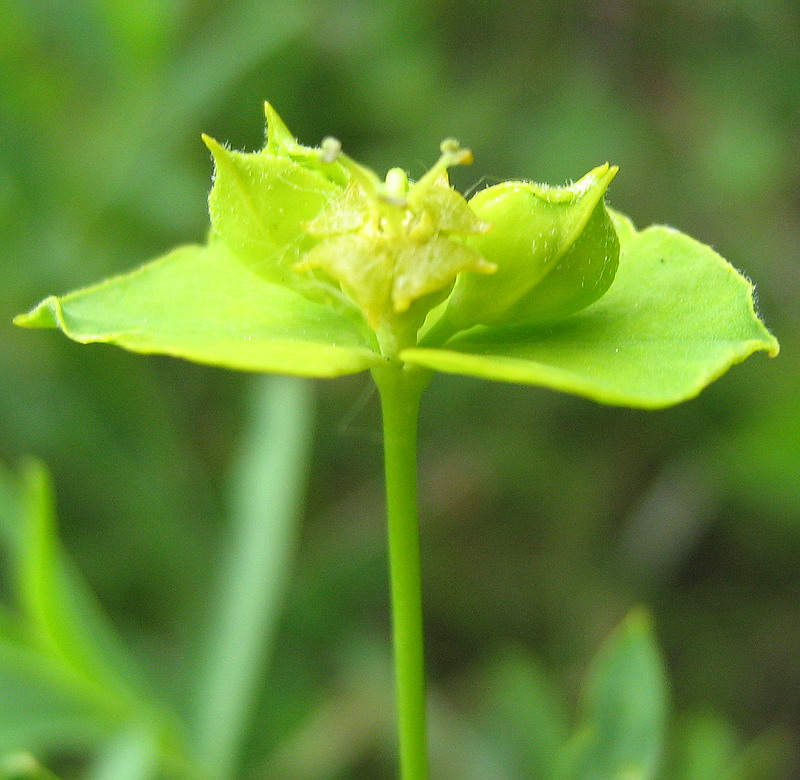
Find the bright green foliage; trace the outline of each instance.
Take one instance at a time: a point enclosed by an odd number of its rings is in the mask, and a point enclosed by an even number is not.
[[[284,377],[261,378],[253,407],[253,439],[245,444],[238,462],[232,537],[216,607],[206,632],[207,652],[192,674],[197,688],[191,722],[182,719],[143,682],[140,668],[62,548],[58,538],[50,480],[42,463],[29,461],[20,479],[0,468],[0,550],[13,598],[0,604],[0,778],[52,778],[30,755],[46,758],[51,752],[65,750],[96,757],[85,780],[146,780],[150,778],[230,778],[236,773],[257,679],[261,674],[280,610],[302,492],[310,434],[310,386]]]
[[[693,397],[722,373],[758,349],[777,354],[777,342],[758,319],[753,308],[751,284],[712,249],[671,228],[654,226],[638,233],[627,218],[614,213],[621,249],[619,272],[608,293],[594,305],[562,321],[537,326],[510,328],[477,328],[453,338],[446,349],[410,349],[401,354],[404,360],[433,369],[505,381],[542,385],[612,404],[650,408],[663,407]]]
[[[264,150],[251,154],[232,152],[206,138],[216,162],[216,178],[209,202],[212,226],[208,245],[182,247],[133,272],[60,298],[50,297],[15,323],[29,327],[58,327],[77,342],[110,342],[138,352],[157,352],[236,369],[326,377],[371,370],[383,407],[401,778],[423,780],[428,776],[416,490],[416,417],[420,395],[432,369],[543,386],[614,404],[656,408],[691,398],[731,366],[759,349],[776,355],[779,346],[754,312],[751,285],[713,250],[672,229],[656,226],[638,233],[628,219],[607,211],[603,196],[617,169],[601,165],[575,184],[558,189],[512,181],[478,194],[469,203],[449,186],[448,168],[471,161],[471,153],[450,139],[442,143],[440,160],[415,183],[400,169],[391,169],[383,180],[342,153],[339,142],[328,138],[317,150],[299,145],[268,106],[270,129]],[[658,769],[666,715],[663,673],[646,617],[635,613],[601,654],[588,688],[583,729],[556,758],[557,731],[533,752],[543,766],[553,761],[557,780],[649,780]],[[56,652],[93,680],[98,672],[66,633],[55,623]],[[221,764],[231,762],[240,718],[235,717]],[[47,546],[33,544],[43,561],[53,556]]]
[[[137,352],[170,354],[205,363],[239,369],[316,376],[334,376],[364,370],[380,360],[361,331],[350,319],[287,288],[262,281],[240,264],[220,242],[204,246],[184,246],[134,272],[60,299],[50,297],[20,323],[35,327],[59,327],[76,342],[111,342]]]
[[[39,462],[30,462],[19,485],[0,471],[0,500],[8,498],[0,524],[4,545],[10,550],[17,609],[8,613],[0,626],[0,686],[5,704],[0,712],[0,757],[22,750],[44,751],[69,745],[91,750],[134,724],[139,733],[148,735],[149,750],[153,751],[156,737],[165,756],[176,750],[178,739],[172,717],[155,699],[142,682],[128,652],[106,620],[93,597],[62,552],[56,532],[52,496],[48,475]],[[43,770],[25,775],[20,768],[20,777],[49,777]],[[18,762],[21,768],[36,765],[21,755]]]
[[[659,769],[665,736],[667,713],[666,678],[648,616],[644,612],[634,611],[629,616],[596,657],[585,691],[583,723],[562,756],[562,763],[555,776],[560,780],[654,780]]]
[[[470,152],[452,141],[443,142],[441,159],[415,184],[395,168],[382,180],[344,155],[333,138],[316,150],[297,143],[269,105],[266,148],[256,153],[231,152],[206,137],[217,167],[209,202],[213,234],[206,246],[182,247],[138,270],[60,298],[51,297],[15,322],[26,327],[58,327],[77,342],[110,342],[138,352],[158,352],[237,369],[326,377],[372,369],[389,359],[436,370],[549,387],[608,403],[650,408],[670,405],[691,397],[733,365],[759,349],[776,355],[779,346],[754,313],[751,284],[710,248],[668,227],[653,227],[638,233],[626,217],[608,212],[602,199],[617,169],[604,164],[567,188],[510,182],[480,192],[468,203],[448,185],[447,168],[472,160]]]

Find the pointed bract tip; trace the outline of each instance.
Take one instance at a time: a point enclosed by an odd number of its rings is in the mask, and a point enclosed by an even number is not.
[[[269,101],[264,101],[264,113],[268,126],[275,126],[275,129],[286,129],[285,124],[274,107]]]
[[[618,166],[612,166],[607,162],[590,172],[585,178],[589,180],[590,188],[596,187],[605,193],[619,170]]]
[[[602,197],[619,170],[618,166],[612,166],[607,162],[599,166],[595,167],[575,182],[563,188],[563,192],[572,193],[573,196],[581,197],[590,195],[593,197]]]
[[[270,151],[274,153],[283,148],[291,148],[296,146],[296,139],[286,125],[280,116],[270,102],[265,101],[264,107],[266,122],[266,131],[267,137],[266,148]]]
[[[608,185],[615,177],[619,170],[618,166],[606,162],[601,165],[593,169],[582,178],[586,178],[591,177],[597,181],[606,183]]]
[[[216,139],[204,133],[200,135],[203,142],[212,154],[216,157],[218,153],[226,151],[224,148]]]

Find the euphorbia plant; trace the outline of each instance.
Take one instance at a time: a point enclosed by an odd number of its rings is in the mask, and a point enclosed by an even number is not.
[[[259,153],[234,152],[205,137],[215,161],[215,177],[209,200],[211,230],[207,244],[181,247],[132,272],[59,298],[51,296],[15,322],[25,327],[59,327],[76,342],[110,342],[142,353],[163,353],[227,368],[328,378],[370,370],[382,403],[401,776],[407,780],[427,778],[421,589],[416,488],[416,423],[421,395],[435,370],[552,388],[611,404],[645,408],[665,407],[692,397],[733,365],[759,349],[775,355],[779,345],[754,313],[751,284],[710,248],[669,227],[657,226],[638,232],[629,219],[605,207],[605,194],[618,169],[605,164],[564,188],[513,180],[482,190],[468,201],[449,185],[448,168],[472,161],[471,153],[452,140],[442,142],[440,159],[417,182],[395,167],[382,179],[344,154],[338,141],[328,138],[317,149],[300,145],[267,103],[267,142]]]

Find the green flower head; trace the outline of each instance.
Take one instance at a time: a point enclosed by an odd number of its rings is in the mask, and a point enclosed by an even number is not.
[[[301,270],[319,269],[336,282],[362,312],[368,324],[380,335],[390,336],[418,330],[430,309],[450,290],[457,276],[466,270],[484,274],[495,272],[497,267],[462,240],[467,236],[481,234],[491,229],[491,225],[479,219],[462,196],[449,186],[447,168],[471,160],[471,153],[451,140],[443,142],[439,161],[418,181],[411,184],[404,170],[395,167],[388,172],[384,181],[343,154],[337,141],[329,138],[322,143],[322,155],[341,161],[351,175],[348,186],[312,220],[303,225],[304,232],[320,240],[294,268]]]
[[[399,167],[382,177],[351,159],[331,137],[315,148],[300,144],[268,103],[265,148],[253,153],[236,152],[204,136],[214,159],[214,182],[209,198],[211,229],[207,244],[179,248],[133,272],[60,298],[50,297],[15,323],[29,327],[57,327],[80,342],[111,342],[139,352],[159,352],[232,368],[313,376],[335,376],[395,364],[419,371],[441,370],[498,380],[542,385],[611,403],[645,407],[666,406],[697,394],[707,383],[757,349],[776,354],[779,346],[754,313],[751,285],[710,248],[670,228],[652,227],[639,233],[625,217],[605,207],[605,194],[618,169],[605,163],[563,188],[512,180],[480,191],[468,201],[449,184],[448,169],[472,161],[472,153],[451,139],[442,142],[440,158],[415,182]]]
[[[401,347],[414,345],[430,311],[452,293],[438,329],[462,330],[476,324],[529,322],[557,317],[589,305],[607,289],[615,273],[619,246],[602,198],[617,169],[604,165],[569,187],[551,188],[515,181],[479,192],[469,203],[449,185],[448,170],[453,166],[472,162],[472,153],[450,138],[442,142],[440,159],[415,183],[399,168],[392,168],[383,179],[342,152],[339,141],[327,137],[318,149],[300,146],[268,104],[266,148],[254,155],[232,152],[206,137],[216,163],[215,183],[209,200],[213,232],[245,263],[267,279],[292,287],[313,299],[353,306],[376,336],[383,354],[392,357]]]

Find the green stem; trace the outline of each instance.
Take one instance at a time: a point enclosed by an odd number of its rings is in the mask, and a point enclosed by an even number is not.
[[[385,368],[372,371],[380,392],[383,418],[388,527],[389,567],[390,571],[396,695],[399,740],[400,780],[428,780],[428,770],[425,703],[424,656],[419,531],[417,504],[417,423],[420,397],[428,378],[428,373],[389,363]]]

